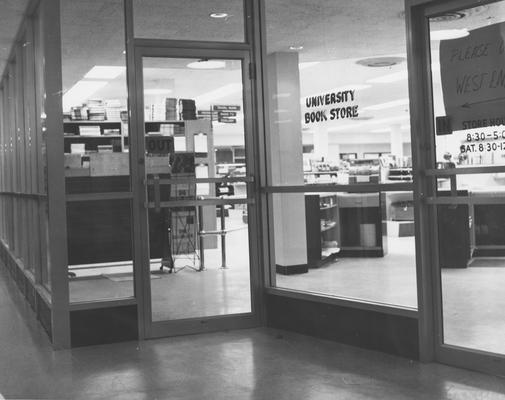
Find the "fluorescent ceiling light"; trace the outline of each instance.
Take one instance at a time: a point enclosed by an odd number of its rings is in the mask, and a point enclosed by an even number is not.
[[[408,74],[407,70],[403,70],[401,71],[385,75],[375,78],[368,79],[366,82],[369,83],[390,83],[408,79]]]
[[[91,81],[83,80],[79,81],[63,95],[63,109],[68,110],[74,106],[81,106],[83,102],[87,100],[94,93],[108,84],[108,81]]]
[[[303,70],[307,68],[309,68],[316,65],[320,63],[321,62],[302,62],[300,63],[299,64],[299,70]]]
[[[124,72],[126,68],[121,66],[95,66],[83,77],[86,79],[115,79]]]
[[[380,128],[378,129],[374,129],[369,132],[373,133],[388,133],[392,130],[389,128]]]
[[[209,14],[209,16],[212,18],[219,19],[223,19],[228,17],[229,15],[228,13],[224,12],[214,12]]]
[[[469,35],[469,33],[467,29],[446,29],[448,30],[443,30],[431,31],[430,34],[430,39],[436,41],[440,40],[444,40],[455,39],[465,37]]]
[[[146,89],[144,90],[144,94],[151,95],[160,95],[172,93],[172,91],[171,89],[153,88],[151,89]]]
[[[228,84],[223,86],[219,88],[196,97],[195,98],[195,102],[200,106],[212,104],[217,100],[230,95],[242,92],[242,83],[234,83]],[[240,103],[242,98],[239,98]]]
[[[408,105],[409,103],[409,98],[402,98],[404,99],[400,99],[388,102],[377,104],[375,105],[362,108],[362,112],[367,110],[372,111],[381,110],[385,109],[392,108],[402,105]]]
[[[290,51],[291,50],[298,51],[303,49],[303,46],[299,45],[293,45],[289,46]]]
[[[187,65],[188,68],[195,69],[218,69],[225,68],[226,64],[225,61],[217,60],[197,60],[199,61],[192,62],[188,64]]]
[[[390,127],[388,128],[380,128],[369,131],[372,133],[386,133],[391,132],[391,128]],[[409,129],[410,128],[410,124],[402,124],[400,127],[401,130]]]

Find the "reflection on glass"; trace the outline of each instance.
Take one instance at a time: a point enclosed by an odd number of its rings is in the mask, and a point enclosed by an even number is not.
[[[276,283],[278,287],[314,293],[413,308],[417,308],[417,297],[415,264],[414,207],[412,192],[387,192],[383,193],[331,193],[277,194],[272,197],[274,202],[281,201],[290,207],[291,220],[297,220],[297,229],[281,229],[287,226],[288,216],[276,211],[274,215],[275,226],[278,226],[275,237]],[[291,218],[294,214],[300,218]]]
[[[449,196],[451,187],[456,188],[460,197],[458,204],[437,205],[438,232],[438,252],[442,290],[443,331],[445,343],[462,347],[505,354],[505,345],[499,334],[505,329],[504,304],[501,289],[505,282],[505,208],[504,173],[480,173],[437,178],[438,194]],[[456,171],[461,168],[499,166],[505,165],[505,142],[503,102],[503,87],[497,76],[503,72],[503,41],[502,32],[505,24],[504,1],[462,11],[462,15],[479,15],[464,21],[442,21],[438,18],[430,19],[433,97],[434,101],[436,156],[436,168]]]
[[[210,69],[192,70],[193,59],[157,58],[143,58],[146,158],[146,177],[147,184],[151,297],[152,321],[160,321],[251,312],[248,217],[246,205],[199,205],[195,200],[210,201],[225,198],[246,197],[245,183],[221,183],[197,182],[198,179],[245,176],[246,170],[245,158],[225,159],[218,157],[222,148],[245,148],[244,134],[241,61],[231,60],[214,60],[219,67]],[[162,140],[166,145],[158,145]]]

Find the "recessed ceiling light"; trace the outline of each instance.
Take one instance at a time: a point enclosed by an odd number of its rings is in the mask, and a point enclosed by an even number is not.
[[[187,64],[187,67],[193,69],[218,69],[225,68],[226,64],[226,62],[221,60],[211,60],[203,59]]]
[[[303,49],[303,46],[299,45],[293,45],[289,46],[290,51],[291,50],[298,51]]]
[[[396,65],[406,60],[405,59],[404,57],[373,57],[371,58],[362,59],[357,61],[356,62],[356,63],[363,66],[372,67],[388,67]]]
[[[229,14],[224,12],[214,12],[209,14],[209,16],[212,18],[219,19],[223,19],[229,17]]]
[[[443,30],[431,31],[430,34],[430,39],[435,41],[440,40],[444,40],[455,39],[465,37],[469,35],[469,33],[467,29],[446,29],[448,30]]]

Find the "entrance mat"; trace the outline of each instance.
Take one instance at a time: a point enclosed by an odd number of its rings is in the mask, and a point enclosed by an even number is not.
[[[115,274],[102,274],[102,276],[112,281],[117,282],[133,281],[133,274],[129,273],[119,273]],[[151,279],[157,279],[162,278],[159,276],[155,276],[151,275]]]
[[[505,257],[494,257],[492,258],[484,257],[482,258],[474,258],[470,261],[469,266],[470,267],[505,267]]]

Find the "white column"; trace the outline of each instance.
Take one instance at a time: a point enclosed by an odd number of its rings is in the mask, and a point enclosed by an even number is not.
[[[327,162],[329,155],[329,144],[328,133],[327,128],[323,126],[320,126],[315,129],[314,136],[314,157],[318,159],[323,159]]]
[[[269,97],[269,153],[271,172],[271,183],[275,185],[304,185],[303,170],[301,116],[299,77],[298,60],[298,53],[279,52],[270,54],[267,58]],[[275,263],[284,269],[307,264],[305,213],[305,200],[303,194],[279,194],[274,196],[273,206],[275,243]]]
[[[404,154],[403,149],[403,140],[402,135],[401,128],[400,124],[395,124],[390,127],[390,134],[391,150],[391,154],[396,156],[399,157],[403,157]]]

